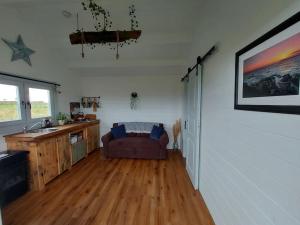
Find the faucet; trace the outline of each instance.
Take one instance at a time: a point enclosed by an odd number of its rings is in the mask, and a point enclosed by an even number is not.
[[[23,132],[26,133],[27,133],[27,131],[31,130],[38,125],[40,125],[40,128],[43,128],[43,124],[45,120],[44,119],[34,124],[30,127],[29,128],[26,126],[23,127]]]

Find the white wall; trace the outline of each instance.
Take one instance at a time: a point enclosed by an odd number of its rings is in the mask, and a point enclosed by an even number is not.
[[[139,76],[135,75],[117,76],[85,76],[82,82],[82,90],[84,96],[101,96],[102,107],[96,115],[101,119],[101,136],[108,132],[114,122],[128,122],[132,121],[153,122],[160,122],[164,123],[170,139],[170,143],[168,147],[171,148],[173,141],[173,135],[171,129],[173,123],[181,116],[182,94],[182,85],[180,81],[180,77],[168,75],[164,76],[159,75]],[[136,110],[130,110],[130,93],[136,91],[140,97],[140,101]],[[92,110],[86,110],[84,111],[92,113]]]
[[[25,20],[18,19],[18,12],[12,8],[1,6],[0,21],[1,37],[12,41],[16,40],[18,34],[21,34],[26,45],[37,52],[31,56],[33,66],[31,67],[21,60],[14,62],[10,62],[11,54],[11,50],[0,39],[0,71],[12,73],[55,82],[62,84],[62,93],[59,97],[58,107],[58,111],[69,112],[69,101],[79,101],[79,97],[84,95],[101,96],[103,104],[103,107],[98,114],[102,122],[101,129],[101,134],[108,132],[113,122],[122,121],[156,121],[165,123],[170,139],[172,139],[171,125],[181,116],[181,103],[182,89],[180,77],[168,75],[163,76],[155,75],[148,75],[137,76],[133,75],[119,76],[98,76],[98,74],[91,74],[94,76],[88,76],[82,73],[82,79],[78,78],[79,73],[73,73],[66,68],[65,60],[57,53],[48,47],[47,40],[52,37],[46,37]],[[136,111],[131,110],[129,106],[129,96],[132,91],[137,91],[141,96],[141,101],[139,107]],[[0,150],[6,149],[5,143],[1,136],[6,132],[0,132]],[[170,146],[171,148],[172,140],[170,140]]]
[[[295,115],[239,111],[234,111],[234,82],[235,52],[242,48],[269,30],[294,14],[300,9],[300,2],[289,0],[255,0],[251,1],[231,0],[226,1],[218,0],[206,1],[199,13],[199,30],[195,40],[193,54],[193,60],[199,54],[203,55],[212,45],[218,42],[219,46],[218,52],[211,57],[204,65],[202,129],[201,164],[200,172],[201,176],[200,190],[217,225],[300,225],[300,219],[300,119],[300,115]]]
[[[31,56],[32,67],[31,67],[21,60],[13,62],[10,61],[12,52],[4,42],[0,39],[0,71],[3,72],[11,73],[43,80],[60,83],[62,85],[61,89],[62,93],[58,95],[58,111],[69,112],[69,101],[78,101],[80,95],[79,83],[76,82],[76,77],[63,65],[63,61],[59,55],[47,48],[47,39],[50,37],[45,37],[28,22],[18,19],[18,12],[12,8],[0,7],[0,23],[1,37],[11,41],[16,41],[18,35],[21,34],[24,42],[28,47],[36,51],[36,53]],[[6,149],[6,146],[2,137],[6,133],[2,131],[0,134],[0,151]],[[20,128],[14,128],[20,130]]]

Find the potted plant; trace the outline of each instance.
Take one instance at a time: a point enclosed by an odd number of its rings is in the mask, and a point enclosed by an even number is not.
[[[67,118],[66,114],[65,114],[61,112],[60,111],[57,117],[57,120],[59,125],[64,125]]]

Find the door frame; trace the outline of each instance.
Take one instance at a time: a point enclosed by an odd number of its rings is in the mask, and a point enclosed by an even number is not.
[[[197,114],[196,122],[197,120],[196,131],[196,136],[195,134],[196,139],[196,143],[195,144],[196,148],[194,166],[194,177],[190,177],[192,183],[195,189],[200,189],[200,183],[201,151],[201,144],[202,140],[201,139],[202,135],[201,131],[202,107],[202,66],[201,64],[196,66],[196,73],[194,74],[190,74],[190,76],[196,76],[197,88],[197,109],[196,116]],[[184,131],[183,140],[183,155],[184,157],[188,157],[187,152],[189,151],[186,149],[187,145],[187,129],[186,124],[188,124],[187,119],[187,113],[186,113],[188,97],[188,86],[186,82],[190,82],[189,81],[188,79],[184,84],[184,116],[183,133]]]
[[[199,149],[198,154],[197,161],[198,159],[197,174],[197,188],[200,192],[201,176],[201,162],[202,156],[201,158],[202,148],[202,115],[203,97],[203,65],[201,62],[197,67],[198,85],[199,89],[198,90],[199,105],[198,120],[198,130],[197,128],[198,134],[198,149]],[[200,64],[200,69],[199,67]]]

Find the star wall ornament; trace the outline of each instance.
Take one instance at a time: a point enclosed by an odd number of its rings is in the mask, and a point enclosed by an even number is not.
[[[11,61],[15,61],[21,59],[25,61],[28,65],[32,66],[30,58],[30,54],[31,55],[36,52],[35,51],[27,47],[24,43],[22,39],[21,35],[19,35],[16,42],[12,42],[7,40],[3,38],[1,39],[10,47],[13,52],[11,59]]]

